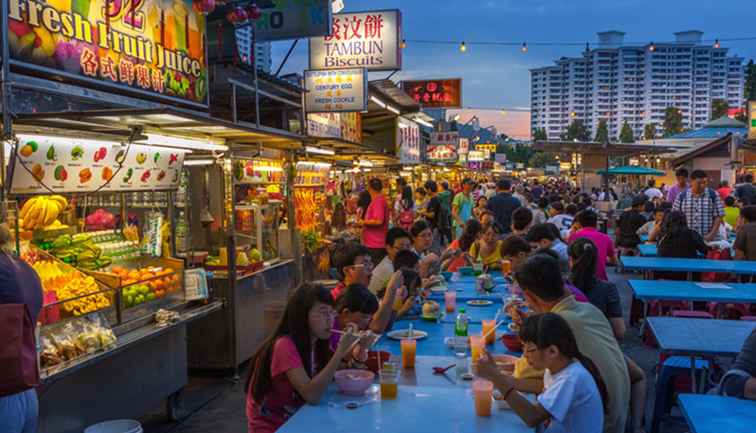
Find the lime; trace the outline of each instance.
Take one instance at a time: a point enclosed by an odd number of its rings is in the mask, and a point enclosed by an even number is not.
[[[141,304],[145,302],[145,298],[144,296],[140,294],[134,298],[134,304],[137,305]]]
[[[147,302],[152,301],[156,299],[156,295],[153,293],[148,293],[145,297],[145,298]]]

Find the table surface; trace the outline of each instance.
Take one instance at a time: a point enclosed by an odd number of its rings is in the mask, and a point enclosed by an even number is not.
[[[657,256],[658,252],[657,245],[655,244],[639,244],[638,247],[641,256],[648,257],[653,257]]]
[[[657,340],[661,351],[669,354],[682,355],[704,355],[735,356],[739,353],[746,339],[756,327],[756,322],[746,321],[718,320],[691,318],[649,317],[648,323]]]
[[[502,432],[534,432],[513,411],[499,409],[493,404],[491,417],[476,416],[470,382],[463,381],[457,382],[453,367],[447,375],[432,375],[432,366],[447,366],[455,362],[454,358],[444,357],[427,357],[417,356],[415,370],[402,371],[397,400],[382,401],[375,393],[376,385],[363,397],[351,397],[339,394],[334,384],[330,385],[319,405],[305,405],[279,429],[279,433],[319,432],[332,433],[373,432],[414,433],[431,431],[435,433]],[[348,401],[367,403],[355,409],[345,409],[342,404]]]
[[[756,418],[756,401],[711,395],[684,394],[679,396],[680,406],[692,433],[750,433],[754,431],[754,422]]]
[[[509,296],[509,286],[506,280],[502,277],[501,273],[493,273],[495,287],[490,293],[482,294],[476,291],[476,276],[462,276],[455,272],[450,281],[446,282],[448,289],[454,289],[457,293],[457,300],[465,301],[473,299],[483,299],[501,302],[503,297]],[[444,292],[433,292],[428,299],[439,301],[443,301]]]
[[[633,280],[628,281],[636,297],[642,300],[674,300],[720,302],[733,302],[756,303],[756,284],[752,283],[700,283],[684,281]]]
[[[685,272],[723,272],[741,274],[756,274],[756,261],[730,260],[712,260],[708,259],[644,257],[620,256],[624,269],[629,270],[654,271]]]

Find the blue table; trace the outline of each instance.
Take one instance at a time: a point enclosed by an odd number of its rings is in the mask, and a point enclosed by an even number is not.
[[[493,274],[495,286],[491,293],[481,294],[476,291],[476,277],[472,276],[462,276],[455,272],[450,281],[446,282],[448,288],[453,289],[457,291],[457,298],[458,304],[462,301],[474,299],[484,299],[496,302],[501,302],[503,297],[509,296],[508,285],[506,281],[500,274]],[[429,299],[439,301],[443,301],[443,292],[436,292],[430,294]]]
[[[734,357],[739,353],[746,339],[756,327],[756,322],[744,321],[698,319],[663,317],[651,317],[646,320],[655,337],[661,352],[670,355],[689,356],[691,360],[691,371],[693,390],[697,391],[695,368],[695,357],[711,357],[715,356]]]
[[[278,433],[344,433],[367,432],[414,433],[424,432],[447,433],[467,432],[496,433],[504,431],[516,433],[534,432],[512,410],[498,410],[494,402],[491,418],[476,416],[470,382],[457,382],[454,374],[432,375],[432,366],[446,366],[455,362],[454,358],[444,357],[427,357],[417,356],[415,371],[403,371],[396,400],[382,400],[375,394],[357,398],[341,395],[332,383],[318,405],[305,405],[279,429]],[[345,409],[342,404],[347,401],[356,401],[364,404],[355,409]]]
[[[700,283],[685,281],[663,281],[641,280],[629,280],[628,282],[636,297],[642,301],[659,300],[670,300],[718,302],[756,303],[756,283]]]
[[[685,272],[689,273],[700,272],[719,272],[746,275],[756,274],[756,261],[730,260],[720,260],[680,258],[638,257],[628,256],[620,256],[624,270],[635,270],[647,272],[661,271],[670,272]]]
[[[641,256],[648,257],[656,257],[658,254],[657,249],[657,245],[655,244],[639,244],[638,247]]]
[[[679,396],[680,408],[690,428],[692,433],[750,433],[754,431],[754,421],[756,421],[756,401],[711,395],[683,394]]]

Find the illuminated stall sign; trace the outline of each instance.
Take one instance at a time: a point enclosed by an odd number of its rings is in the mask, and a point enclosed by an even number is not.
[[[177,99],[206,106],[208,89],[205,38],[205,17],[194,11],[190,0],[134,0],[130,2],[100,0],[44,3],[33,0],[8,0],[8,40],[12,65],[34,70],[49,76],[60,77],[118,87],[133,92]]]
[[[401,35],[401,14],[399,10],[381,10],[377,11],[334,14],[331,35],[323,37],[314,37],[309,39],[309,59],[310,69],[335,69],[355,67],[363,67],[369,70],[394,70],[401,69],[401,59],[402,55],[400,47]]]
[[[397,123],[397,151],[401,164],[419,164],[421,159],[420,150],[420,129],[418,124],[401,117],[399,117]]]
[[[419,104],[423,107],[428,108],[462,108],[461,87],[461,79],[456,79],[421,80],[417,81],[403,81],[401,84],[402,89]]]
[[[305,104],[307,112],[344,112],[367,111],[368,92],[367,75],[365,68],[353,68],[349,69],[329,70],[304,70],[305,91]]]
[[[332,28],[330,0],[288,0],[286,1],[264,2],[257,2],[261,12],[261,16],[253,22],[255,29],[255,37],[257,41],[268,41],[327,35]]]
[[[475,146],[476,150],[483,151],[487,151],[491,153],[496,153],[497,147],[497,145],[493,143],[482,143],[480,144],[476,144]]]
[[[432,132],[427,150],[427,160],[433,162],[454,162],[458,161],[459,134],[458,132]]]
[[[756,101],[749,101],[748,105],[749,121],[749,126],[748,139],[756,139]]]

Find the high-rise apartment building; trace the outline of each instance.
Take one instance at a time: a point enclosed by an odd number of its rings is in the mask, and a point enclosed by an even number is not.
[[[257,42],[255,45],[255,62],[258,69],[267,73],[271,72],[272,67],[271,42]],[[246,63],[250,63],[251,44],[252,46],[251,27],[244,27],[236,30],[236,40],[239,52],[239,57]]]
[[[592,132],[592,139],[601,119],[607,119],[610,137],[616,140],[625,121],[632,127],[636,138],[640,137],[646,124],[657,123],[657,133],[660,133],[666,107],[678,107],[682,114],[684,127],[692,129],[702,127],[710,120],[711,104],[714,99],[723,99],[732,107],[742,107],[745,76],[742,56],[728,56],[728,50],[717,43],[703,43],[701,31],[688,31],[675,33],[676,41],[641,45],[624,45],[624,33],[617,31],[598,32],[598,47],[584,51],[582,57],[558,59],[553,66],[531,69],[531,129],[544,128],[549,139],[558,139],[573,120],[580,119]]]

